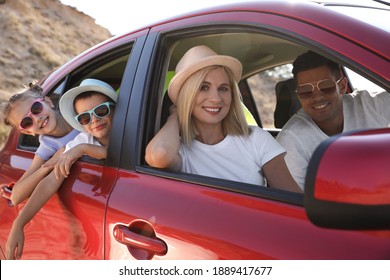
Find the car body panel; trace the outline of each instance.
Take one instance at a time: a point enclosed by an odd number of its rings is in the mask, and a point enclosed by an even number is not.
[[[275,15],[269,12],[239,12],[220,12],[210,15],[200,15],[196,17],[183,18],[180,24],[182,28],[187,26],[189,28],[196,26],[208,24],[210,22],[220,22],[227,25],[232,22],[242,23],[243,27],[259,24],[267,29],[276,33],[283,32],[284,36],[289,36],[300,43],[315,42],[320,44],[321,48],[326,48],[333,49],[347,58],[350,64],[349,67],[359,73],[364,67],[383,78],[382,82],[385,84],[390,80],[390,76],[387,70],[390,51],[386,46],[390,43],[390,39],[387,32],[368,25],[363,25],[360,21],[348,20],[348,24],[343,20],[338,21],[339,14],[328,14],[331,20],[327,19],[323,24],[329,27],[329,25],[333,26],[331,29],[315,24],[319,18],[323,20],[324,14],[317,14],[318,18],[314,17],[309,20],[303,21],[302,18],[291,18],[291,15],[285,16],[279,14]],[[151,32],[163,32],[174,29],[178,21],[159,25],[153,28]],[[378,42],[370,37],[383,38],[383,42]],[[359,44],[350,38],[356,38],[358,32]],[[371,40],[367,40],[367,33]],[[361,52],[366,52],[362,56]],[[358,56],[359,61],[355,61]],[[340,30],[335,31],[336,27]],[[304,13],[299,16],[303,17]]]
[[[130,226],[136,220],[151,224],[157,236],[168,244],[168,254],[161,256],[156,256],[152,259],[377,259],[389,259],[390,232],[351,232],[318,228],[309,222],[303,207],[226,191],[174,180],[134,173],[120,172],[118,180],[109,200],[106,224],[107,259],[132,259],[134,251],[116,241],[112,233],[115,223]]]
[[[311,158],[309,174],[306,179],[305,200],[306,211],[311,221],[318,226],[342,229],[357,229],[361,230],[390,229],[390,178],[389,174],[390,168],[389,164],[390,150],[390,128],[378,128],[380,129],[350,131],[331,137],[319,145]],[[334,165],[335,161],[340,165]]]
[[[327,156],[323,158],[323,162],[320,170],[318,170],[319,179],[322,183],[317,187],[314,196],[319,199],[340,202],[342,201],[354,204],[381,205],[390,204],[390,199],[389,176],[390,167],[388,163],[390,156],[390,129],[383,129],[383,133],[378,132],[373,135],[368,135],[364,133],[357,133],[348,137],[338,140],[338,145],[335,147],[330,147]],[[364,166],[370,176],[354,176],[354,166],[348,166],[349,160],[358,166]],[[339,170],[330,172],[331,168],[329,164],[336,161],[345,160],[339,164],[346,166],[345,170]],[[342,197],[337,198],[331,197],[332,189],[336,187],[331,185],[331,181],[339,181],[339,183],[337,187]],[[356,195],[353,188],[359,188],[361,197]],[[343,155],[340,160],[335,155]],[[341,182],[339,178],[346,180]],[[371,163],[375,161],[376,165]]]
[[[297,51],[312,48],[348,66],[387,89],[390,79],[389,62],[388,33],[315,4],[264,1],[257,3],[234,4],[194,12],[161,22],[108,40],[86,51],[52,73],[41,81],[45,95],[63,83],[67,86],[77,82],[84,72],[99,62],[115,48],[130,54],[122,77],[107,160],[99,161],[84,157],[75,163],[69,176],[58,191],[25,229],[26,241],[23,259],[278,259],[390,259],[390,231],[381,229],[372,231],[328,229],[316,226],[308,219],[302,195],[239,183],[151,168],[146,165],[143,159],[145,144],[158,127],[158,91],[162,91],[164,71],[173,71],[178,59],[190,45],[202,40],[213,45],[217,52],[233,52],[244,64],[244,78],[249,77],[256,71],[290,61],[293,54],[272,64],[256,65],[252,53],[241,51],[243,41],[232,42],[225,38],[249,34],[259,35],[248,38],[248,45],[263,47],[259,42],[265,37],[272,50],[272,37]],[[9,186],[19,178],[31,163],[34,153],[18,143],[21,134],[13,130],[0,155],[0,185]],[[14,207],[4,196],[0,201],[0,246],[4,253],[7,237],[13,221],[26,202]]]
[[[23,255],[23,259],[103,259],[103,247],[102,242],[104,234],[104,219],[107,194],[112,186],[116,175],[111,175],[109,168],[77,161],[72,168],[72,172],[69,178],[65,180],[58,193],[52,197],[25,228],[25,243]],[[21,176],[31,163],[34,153],[16,150],[2,168],[1,180],[5,181]],[[4,252],[6,239],[13,221],[24,206],[27,200],[14,207],[11,202],[3,198],[1,202],[0,214],[1,218],[0,237],[1,246]]]

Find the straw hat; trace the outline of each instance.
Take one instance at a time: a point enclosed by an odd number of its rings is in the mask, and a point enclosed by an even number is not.
[[[83,126],[78,123],[75,119],[76,113],[74,110],[74,99],[82,93],[91,91],[94,92],[98,92],[110,98],[115,102],[117,101],[117,94],[113,88],[108,84],[102,81],[95,79],[84,79],[80,84],[80,85],[67,91],[67,92],[63,94],[59,102],[59,106],[61,114],[70,125],[74,128],[80,131],[84,132],[85,130]]]
[[[169,84],[168,91],[169,97],[175,105],[181,88],[183,84],[191,75],[197,71],[209,66],[217,65],[224,66],[228,68],[232,71],[235,81],[238,83],[241,77],[242,71],[242,66],[239,60],[231,56],[219,55],[212,50],[208,47],[204,45],[200,45],[192,48],[187,51],[178,63],[175,70],[176,74],[172,79]]]

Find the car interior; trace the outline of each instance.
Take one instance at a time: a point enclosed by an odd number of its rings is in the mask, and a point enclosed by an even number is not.
[[[243,102],[248,113],[248,121],[252,121],[251,125],[257,125],[267,130],[275,137],[288,119],[301,107],[294,91],[295,85],[291,71],[291,63],[296,57],[307,50],[307,48],[290,40],[270,35],[241,29],[240,31],[224,32],[217,30],[212,33],[208,31],[201,35],[197,34],[185,36],[181,35],[170,40],[164,59],[166,73],[160,75],[160,79],[165,79],[160,84],[156,107],[151,110],[156,112],[153,135],[160,129],[167,119],[171,102],[166,92],[170,80],[174,75],[174,71],[177,63],[187,50],[194,46],[203,44],[208,46],[219,54],[229,55],[238,58],[243,66],[242,80],[239,84]],[[83,79],[91,77],[103,80],[110,84],[119,92],[122,78],[133,46],[129,44],[102,55],[81,66],[48,95],[54,100],[58,100],[65,84],[70,88],[78,85]],[[37,137],[24,136],[20,138],[19,146],[25,149],[34,151],[38,145]],[[266,107],[266,113],[262,112],[262,107]]]
[[[265,34],[245,32],[233,32],[231,33],[222,33],[180,39],[174,46],[171,55],[168,68],[169,73],[168,77],[171,78],[177,63],[187,50],[194,46],[202,44],[207,45],[216,52],[220,54],[229,55],[238,58],[241,62],[243,66],[243,72],[242,79],[239,85],[243,100],[243,102],[259,126],[269,130],[275,137],[278,131],[272,128],[280,129],[283,125],[300,107],[299,102],[295,94],[295,84],[291,72],[287,73],[289,77],[271,78],[267,80],[272,82],[270,90],[267,82],[267,88],[262,87],[261,81],[254,86],[249,82],[255,76],[280,66],[288,65],[300,54],[306,51],[307,49],[288,40]],[[267,127],[264,123],[259,106],[266,105],[261,103],[262,98],[261,95],[265,90],[272,91],[273,104],[273,108],[269,108],[272,112],[272,125]],[[161,102],[161,124],[155,129],[159,129],[164,124],[169,113],[170,101],[166,94],[164,88],[164,97]],[[166,86],[169,81],[165,81]]]
[[[166,63],[167,72],[162,78],[164,87],[163,94],[158,97],[159,101],[155,123],[154,134],[158,131],[165,122],[169,114],[169,108],[172,103],[165,93],[170,80],[173,76],[176,65],[187,50],[194,46],[203,44],[208,46],[218,53],[235,57],[239,59],[243,66],[242,80],[239,84],[245,109],[250,112],[249,118],[254,121],[250,124],[255,124],[266,129],[275,137],[283,124],[301,107],[294,92],[294,83],[290,69],[283,70],[285,77],[272,75],[278,67],[288,65],[300,54],[306,51],[306,48],[289,40],[265,34],[247,31],[243,32],[222,32],[218,30],[212,34],[207,31],[205,35],[183,36],[174,40],[175,43],[171,45]],[[82,66],[49,94],[52,100],[58,100],[63,91],[64,83],[70,88],[78,85],[83,79],[91,77],[103,80],[110,84],[119,91],[122,77],[130,54],[131,46],[126,46],[100,57]],[[36,137],[21,137],[20,146],[26,149],[33,150],[39,145]],[[263,106],[268,106],[267,121],[261,111]],[[260,75],[261,77],[257,83],[250,82]],[[262,95],[266,93],[268,96],[266,100]]]
[[[94,65],[87,64],[77,70],[79,71],[71,74],[73,78],[69,82],[69,76],[63,80],[60,84],[47,94],[59,110],[58,103],[61,96],[64,92],[64,88],[66,83],[68,88],[72,88],[78,85],[83,80],[87,78],[96,78],[105,81],[110,84],[118,93],[120,89],[120,84],[126,67],[130,52],[128,46],[125,48],[111,53],[107,56],[103,55],[100,59],[90,62]],[[23,149],[30,151],[35,151],[39,144],[38,136],[24,135],[20,136],[18,146]]]

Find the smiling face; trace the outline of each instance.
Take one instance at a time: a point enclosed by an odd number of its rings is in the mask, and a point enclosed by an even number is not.
[[[340,82],[336,84],[336,80],[330,69],[326,66],[321,66],[319,67],[297,73],[296,77],[297,81],[297,86],[310,83],[314,86],[314,91],[310,98],[305,99],[299,98],[303,109],[313,120],[320,128],[325,125],[339,121],[343,119],[342,94],[344,93],[345,85],[345,79],[340,80]],[[318,90],[316,82],[327,79],[334,81],[336,85],[333,91],[326,94]]]
[[[103,118],[99,118],[94,114],[91,115],[92,118],[90,123],[84,126],[84,129],[98,140],[104,146],[108,144],[110,132],[111,131],[113,114],[113,107],[111,106],[109,115]],[[104,94],[96,93],[85,98],[77,99],[74,104],[76,113],[79,114],[83,112],[88,111],[103,103],[107,102],[107,99]]]
[[[57,124],[57,115],[53,109],[53,104],[48,98],[42,99],[35,98],[31,97],[28,97],[15,102],[10,110],[8,120],[16,127],[18,127],[23,134],[38,135],[51,135],[55,136],[56,132]],[[42,111],[38,114],[32,114],[31,109],[32,104],[37,101],[42,104]],[[27,127],[20,127],[21,121],[26,117],[30,117],[32,121],[31,125]]]
[[[232,100],[232,90],[229,82],[229,78],[226,72],[223,68],[219,67],[211,70],[206,76],[202,83],[199,91],[196,96],[194,106],[192,113],[195,125],[199,132],[202,128],[211,127],[216,127],[222,131],[222,121],[227,115],[231,106]]]

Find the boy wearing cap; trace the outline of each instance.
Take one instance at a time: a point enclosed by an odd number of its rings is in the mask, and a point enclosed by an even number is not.
[[[76,160],[84,155],[99,159],[106,158],[110,133],[112,125],[113,111],[117,98],[115,90],[109,85],[101,81],[94,79],[86,79],[78,86],[66,92],[60,99],[60,110],[66,121],[74,128],[82,132],[76,138],[68,143],[63,154],[58,157],[56,162],[50,166],[44,166],[54,168],[54,170],[39,183],[23,209],[15,220],[7,241],[7,246],[6,253],[7,259],[20,259],[23,250],[24,242],[24,227],[59,188],[64,180],[69,174],[71,167]]]
[[[68,142],[63,155],[58,160],[54,168],[57,180],[60,176],[60,172],[66,178],[69,174],[70,168],[77,159],[84,155],[99,159],[106,159],[107,149],[112,123],[113,113],[110,113],[116,104],[117,95],[113,88],[104,82],[94,79],[86,79],[81,83],[79,87],[74,88],[65,93],[61,98],[59,104],[60,110],[67,122],[73,127],[82,132],[72,141]]]
[[[176,73],[170,82],[168,89],[168,93],[175,107],[171,108],[171,114],[163,127],[147,145],[145,159],[150,166],[161,168],[169,168],[184,172],[225,179],[263,186],[266,178],[269,187],[299,192],[301,191],[293,179],[284,160],[285,151],[268,132],[256,126],[248,126],[242,109],[240,92],[237,84],[241,78],[242,66],[238,60],[229,56],[219,55],[205,45],[194,47],[187,51],[176,66]]]

